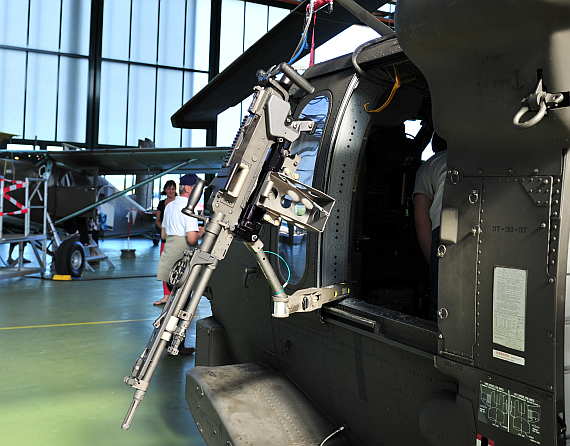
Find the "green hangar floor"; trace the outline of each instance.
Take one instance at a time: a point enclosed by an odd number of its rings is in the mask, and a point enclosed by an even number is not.
[[[0,444],[16,446],[137,445],[193,446],[205,444],[196,428],[184,398],[185,372],[194,366],[194,356],[163,356],[146,395],[129,430],[122,430],[121,425],[135,390],[123,383],[123,377],[129,375],[135,360],[142,352],[151,334],[151,322],[159,316],[162,307],[155,307],[151,304],[162,296],[162,285],[155,276],[160,250],[148,239],[131,239],[129,248],[136,249],[136,258],[121,259],[121,249],[127,248],[127,239],[104,240],[100,245],[116,265],[113,269],[104,262],[94,266],[95,272],[86,271],[82,279],[70,281],[54,281],[31,276],[0,280]],[[204,297],[194,319],[210,316],[210,303]],[[195,346],[195,320],[186,338],[186,347]],[[7,260],[8,244],[0,245],[0,267]],[[34,259],[31,249],[26,247],[25,258]]]

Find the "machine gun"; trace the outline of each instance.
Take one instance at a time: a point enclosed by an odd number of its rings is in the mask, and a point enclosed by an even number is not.
[[[173,288],[171,296],[159,318],[153,323],[154,329],[149,341],[141,356],[136,360],[130,376],[124,378],[124,382],[136,389],[133,400],[122,425],[122,429],[128,429],[146,392],[163,351],[167,348],[169,353],[177,355],[208,282],[219,261],[224,258],[234,238],[240,238],[254,254],[273,291],[273,317],[286,317],[295,311],[312,311],[327,302],[348,295],[349,291],[344,284],[298,291],[291,296],[287,296],[263,249],[259,235],[263,222],[279,226],[282,218],[308,231],[323,231],[334,202],[331,197],[297,181],[300,176],[295,173],[301,157],[290,154],[290,145],[304,132],[315,132],[316,124],[310,120],[293,120],[290,113],[289,90],[293,83],[310,95],[315,89],[289,65],[283,63],[267,72],[261,70],[257,73],[259,82],[255,89],[253,101],[213,185],[214,190],[208,203],[209,218],[195,214],[194,209],[206,185],[205,180],[199,180],[188,199],[188,204],[182,213],[205,221],[205,231],[200,248],[187,250],[171,270],[169,280]],[[280,80],[275,80],[278,73],[284,73]]]

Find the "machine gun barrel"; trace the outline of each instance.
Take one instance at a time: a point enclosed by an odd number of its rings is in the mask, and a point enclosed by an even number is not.
[[[124,378],[124,382],[136,389],[130,406],[122,425],[123,430],[128,430],[139,406],[145,395],[160,359],[169,341],[173,341],[168,350],[173,355],[178,354],[178,347],[184,339],[186,331],[189,327],[203,293],[217,264],[218,260],[208,253],[222,240],[228,241],[228,232],[219,221],[223,219],[223,214],[216,213],[207,221],[201,247],[204,248],[185,252],[183,259],[179,260],[171,272],[170,282],[174,282],[174,289],[170,299],[161,315],[153,324],[155,328],[147,345],[141,356],[136,361],[130,376]],[[183,263],[179,277],[173,277],[175,271],[179,262]]]

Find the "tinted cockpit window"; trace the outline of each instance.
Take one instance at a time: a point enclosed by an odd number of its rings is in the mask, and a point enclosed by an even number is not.
[[[291,153],[301,156],[301,162],[296,172],[300,175],[299,181],[307,185],[312,185],[314,172],[315,164],[329,109],[330,101],[327,95],[319,95],[312,99],[302,110],[299,119],[311,119],[317,123],[317,130],[311,135],[304,133],[292,144]],[[304,275],[307,261],[306,256],[307,231],[297,227],[292,223],[283,220],[280,227],[279,236],[279,254],[288,264],[290,271],[289,283],[294,285],[299,283]],[[280,272],[283,278],[287,279],[289,273],[286,266],[280,261]]]

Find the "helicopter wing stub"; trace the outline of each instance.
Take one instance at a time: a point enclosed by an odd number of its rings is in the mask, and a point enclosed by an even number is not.
[[[228,108],[236,105],[252,94],[253,87],[257,84],[256,72],[261,68],[266,69],[271,66],[290,60],[292,52],[299,40],[299,36],[304,23],[306,7],[309,2],[305,1],[295,9],[212,80],[199,92],[177,111],[171,118],[174,127],[185,128],[198,128],[213,129],[217,115]],[[337,6],[332,14],[319,14],[317,21],[317,31],[315,35],[315,47],[318,47],[353,24],[358,23],[358,19],[345,9]],[[359,5],[369,11],[374,11],[387,2],[383,0],[358,0]],[[305,49],[300,57],[308,53]]]

